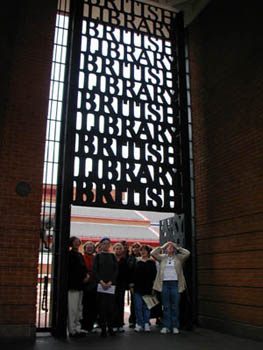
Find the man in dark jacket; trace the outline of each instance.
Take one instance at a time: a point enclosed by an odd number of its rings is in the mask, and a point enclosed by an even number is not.
[[[106,237],[100,240],[101,246],[101,253],[97,254],[94,260],[93,269],[94,276],[97,280],[98,284],[98,291],[97,295],[98,309],[100,324],[102,330],[101,334],[102,338],[107,336],[106,328],[108,327],[108,331],[110,335],[114,335],[113,326],[113,321],[115,298],[115,291],[118,272],[118,264],[115,255],[109,252],[110,244],[111,244],[109,238]]]

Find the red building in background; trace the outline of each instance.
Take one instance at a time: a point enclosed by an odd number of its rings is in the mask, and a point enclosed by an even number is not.
[[[153,246],[157,246],[159,243],[159,224],[160,220],[173,216],[173,213],[161,213],[132,210],[126,210],[99,208],[90,207],[72,206],[71,209],[71,220],[70,235],[79,237],[84,244],[87,240],[95,242],[99,241],[102,237],[106,236],[110,238],[113,243],[123,240],[126,240],[130,246],[133,242],[138,241]],[[54,216],[55,210],[56,186],[47,185],[43,186],[42,217],[47,218],[50,216]],[[52,240],[52,227],[49,235]]]

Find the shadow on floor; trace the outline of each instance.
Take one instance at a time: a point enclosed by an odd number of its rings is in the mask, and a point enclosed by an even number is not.
[[[1,347],[2,350],[65,350],[76,350],[81,349],[104,350],[173,350],[177,349],[184,350],[256,350],[262,350],[263,346],[262,342],[236,337],[226,334],[216,332],[208,329],[198,328],[192,331],[181,331],[179,335],[168,334],[164,335],[160,333],[160,328],[153,325],[150,333],[137,333],[125,326],[125,333],[119,334],[105,338],[100,337],[100,332],[89,334],[83,338],[76,338],[58,339],[46,334],[38,334],[34,343],[22,342],[10,342],[5,341]]]

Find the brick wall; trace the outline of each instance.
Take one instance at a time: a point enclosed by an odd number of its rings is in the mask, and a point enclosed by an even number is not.
[[[38,1],[30,0],[25,2],[17,1],[7,3],[1,14],[1,61],[0,68],[1,78],[0,111],[1,115],[0,120],[0,211],[1,215],[0,226],[1,241],[0,246],[1,251],[0,260],[0,337],[18,336],[27,337],[33,337],[35,332],[36,302],[36,291],[40,221],[40,208],[42,189],[42,181],[46,122],[54,31],[56,8],[57,1]],[[21,196],[16,193],[16,185],[21,182],[25,182],[29,185],[30,193],[26,196]]]
[[[195,161],[196,225],[197,243],[198,309],[199,324],[240,335],[262,339],[263,328],[262,296],[263,292],[263,134],[263,43],[261,13],[261,2],[213,0],[189,27],[189,44],[191,71],[194,151]]]

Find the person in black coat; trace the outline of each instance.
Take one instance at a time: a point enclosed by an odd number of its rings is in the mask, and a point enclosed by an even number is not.
[[[117,260],[118,264],[118,273],[116,285],[115,299],[114,318],[113,325],[114,323],[114,332],[124,332],[124,310],[125,292],[128,288],[129,278],[129,268],[128,264],[127,259],[124,255],[124,249],[122,244],[123,243],[119,242],[113,245],[113,251]]]
[[[132,292],[134,296],[136,319],[136,324],[135,331],[139,332],[144,329],[146,332],[150,332],[150,311],[147,306],[143,298],[143,296],[152,294],[153,283],[155,279],[157,270],[155,261],[150,257],[151,248],[147,245],[142,245],[141,250],[141,257],[137,258],[133,271],[132,276],[131,292]]]
[[[110,244],[110,239],[106,237],[100,240],[101,246],[101,253],[97,254],[95,257],[93,265],[93,270],[94,276],[98,282],[97,297],[97,301],[99,317],[99,320],[101,328],[101,336],[106,338],[107,334],[107,327],[110,335],[114,335],[113,326],[113,317],[115,301],[115,293],[118,271],[118,264],[115,255],[109,252]]]
[[[87,274],[85,263],[83,256],[79,251],[79,248],[81,244],[81,240],[77,237],[73,236],[70,239],[69,245],[71,249],[69,250],[68,257],[68,329],[70,337],[78,337],[86,334],[81,330],[81,322],[83,306],[82,307],[83,291],[84,284],[88,281],[89,277]]]
[[[134,269],[135,264],[137,260],[135,259],[141,256],[141,251],[140,253],[141,246],[140,242],[134,242],[132,245],[132,249],[131,253],[128,258],[129,274],[129,284],[130,282],[132,272]],[[135,328],[136,323],[136,319],[134,302],[134,298],[133,293],[130,292],[130,313],[128,321],[129,321],[129,328]]]

